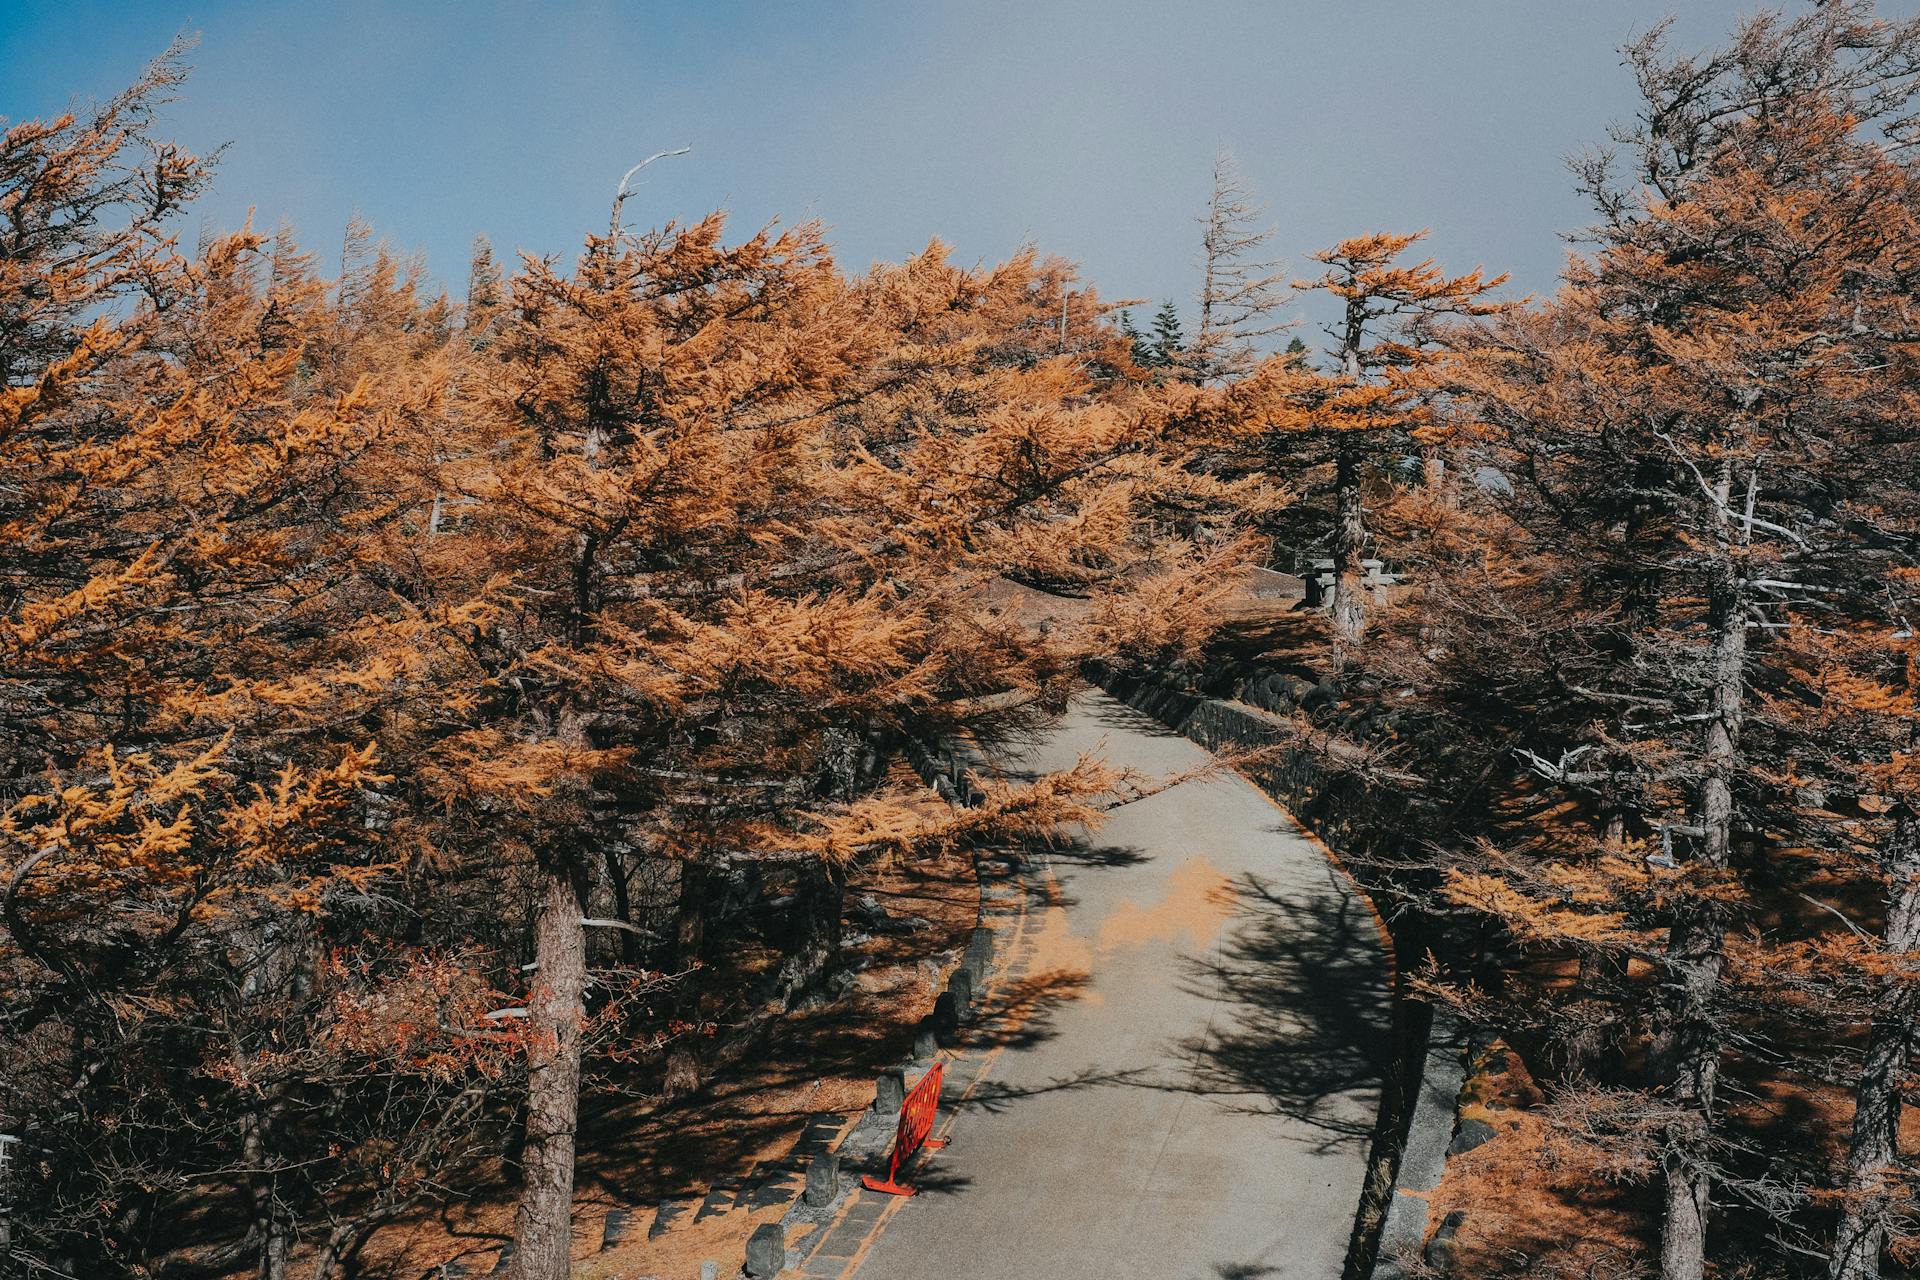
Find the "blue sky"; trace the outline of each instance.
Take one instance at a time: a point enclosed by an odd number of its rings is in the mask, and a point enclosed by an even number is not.
[[[772,219],[822,218],[846,267],[905,256],[939,234],[965,262],[997,260],[1026,240],[1076,259],[1107,297],[1187,298],[1194,288],[1199,214],[1215,147],[1231,145],[1277,229],[1276,249],[1289,258],[1359,230],[1432,228],[1431,250],[1448,266],[1511,270],[1517,291],[1549,290],[1566,249],[1558,236],[1586,219],[1563,162],[1635,108],[1617,46],[1676,6],[1672,0],[1163,0],[851,0],[841,3],[658,0],[652,3],[364,2],[0,0],[0,114],[19,120],[119,89],[180,30],[199,33],[194,75],[167,121],[190,148],[229,143],[215,191],[196,216],[219,228],[289,218],[325,261],[355,207],[400,249],[425,251],[434,277],[458,285],[473,234],[486,231],[499,249],[572,255],[586,230],[604,225],[613,186],[626,166],[658,149],[691,144],[693,155],[656,164],[628,211],[641,224],[727,207],[742,230]],[[1690,48],[1715,42],[1752,3],[1679,0],[1678,42]]]

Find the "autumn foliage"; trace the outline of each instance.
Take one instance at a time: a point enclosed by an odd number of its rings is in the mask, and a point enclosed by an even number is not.
[[[1552,298],[1503,298],[1504,278],[1421,259],[1418,233],[1362,233],[1320,252],[1294,288],[1331,321],[1325,351],[1271,351],[1284,300],[1245,183],[1223,158],[1207,218],[1199,336],[1185,348],[1169,312],[1152,347],[1062,260],[1027,250],[996,266],[959,267],[944,245],[851,274],[811,223],[735,234],[722,215],[636,230],[626,182],[576,256],[499,262],[481,239],[458,301],[355,220],[337,278],[323,278],[290,229],[245,228],[184,249],[179,218],[210,174],[154,123],[183,74],[176,52],[93,114],[14,124],[0,137],[0,1069],[0,1129],[21,1138],[6,1190],[7,1255],[62,1276],[357,1276],[378,1233],[496,1179],[518,1196],[513,1275],[548,1280],[567,1274],[582,1101],[615,1090],[662,1102],[702,1086],[724,1045],[835,991],[850,884],[873,867],[1046,835],[1143,786],[1094,759],[1024,783],[981,777],[978,805],[946,803],[912,770],[964,740],[991,748],[1046,724],[1091,668],[1201,681],[1250,565],[1330,571],[1326,616],[1302,610],[1319,706],[1299,722],[1373,760],[1425,823],[1364,874],[1421,924],[1408,990],[1520,1045],[1545,1089],[1542,1124],[1603,1183],[1643,1195],[1646,1250],[1616,1272],[1876,1275],[1920,1240],[1903,1119],[1920,991],[1920,601],[1920,221],[1911,139],[1920,31],[1839,2],[1797,20],[1763,14],[1717,54],[1676,57],[1657,31],[1628,50],[1645,116],[1579,172],[1598,218]],[[1814,1142],[1779,1138],[1742,1108],[1783,1091],[1851,1099]],[[749,932],[777,954],[751,975],[725,962]],[[1374,559],[1404,571],[1390,598],[1367,574]]]
[[[1028,253],[991,270],[956,268],[938,243],[908,262],[848,277],[810,225],[729,240],[719,215],[683,226],[590,235],[576,263],[526,260],[509,279],[477,255],[466,307],[421,292],[418,270],[350,227],[344,276],[323,283],[290,235],[243,230],[184,253],[171,226],[205,171],[151,133],[153,112],[181,75],[170,60],[93,117],[14,126],[0,151],[7,212],[0,356],[5,365],[0,713],[5,716],[5,1118],[32,1154],[16,1164],[13,1249],[88,1276],[231,1267],[351,1275],[372,1232],[445,1196],[466,1167],[511,1146],[522,1186],[517,1265],[527,1277],[565,1272],[582,1065],[607,1052],[669,1093],[699,1080],[713,1031],[794,1005],[836,971],[846,879],[860,865],[1087,820],[1118,779],[1095,761],[955,811],[898,766],[962,734],[990,743],[1059,707],[1083,657],[1191,649],[1206,633],[1207,606],[1252,547],[1232,534],[1249,485],[1222,484],[1189,465],[1195,441],[1236,424],[1164,403],[1067,265]],[[798,899],[777,975],[752,990],[715,990],[741,879]],[[1072,614],[1042,628],[1005,594],[1010,581],[1070,598]],[[177,1215],[210,1181],[223,1186],[223,1226],[182,1236]]]

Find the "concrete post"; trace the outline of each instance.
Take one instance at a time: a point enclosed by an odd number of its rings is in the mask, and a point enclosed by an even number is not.
[[[807,1206],[820,1207],[832,1202],[839,1193],[840,1159],[837,1154],[829,1152],[815,1155],[808,1165],[803,1201]]]
[[[991,964],[994,931],[990,927],[981,926],[973,928],[964,963],[972,977],[976,988],[984,985]]]
[[[973,997],[974,987],[972,975],[967,968],[961,967],[951,972],[946,989],[954,996],[955,1012],[958,1022],[962,1024],[971,1024],[974,1019]]]
[[[953,991],[949,990],[940,994],[935,1003],[933,1017],[937,1037],[942,1045],[951,1045],[956,1041],[959,1022],[958,1002]]]
[[[922,1019],[917,1025],[913,1042],[912,1055],[916,1060],[928,1060],[936,1056],[939,1046],[939,1041],[935,1019],[930,1016]]]
[[[904,1070],[900,1068],[888,1068],[881,1072],[877,1080],[873,1111],[888,1115],[896,1115],[904,1104],[906,1092]]]
[[[786,1268],[785,1231],[778,1223],[766,1223],[757,1228],[749,1239],[746,1256],[746,1275],[754,1280],[773,1277]]]

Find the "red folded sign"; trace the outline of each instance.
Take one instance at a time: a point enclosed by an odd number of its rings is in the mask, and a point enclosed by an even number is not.
[[[870,1189],[896,1195],[914,1195],[915,1189],[898,1181],[900,1171],[920,1148],[937,1149],[945,1145],[943,1141],[929,1137],[938,1109],[944,1064],[936,1063],[908,1092],[902,1106],[890,1159],[887,1177],[884,1181],[869,1175],[862,1178],[863,1185]]]

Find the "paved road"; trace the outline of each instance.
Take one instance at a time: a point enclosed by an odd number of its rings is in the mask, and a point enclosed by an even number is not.
[[[951,1147],[931,1158],[919,1178],[924,1193],[889,1210],[854,1273],[861,1280],[1335,1280],[1339,1275],[1363,1179],[1387,1024],[1384,960],[1373,918],[1311,841],[1254,787],[1232,776],[1189,782],[1119,810],[1090,841],[1046,855],[1057,889],[1036,928],[1037,947],[1015,991],[1027,1016],[999,1031],[1005,1043],[953,1123]],[[1104,695],[1088,694],[1022,763],[1030,769],[1066,766],[1079,751],[1102,747],[1109,760],[1165,775],[1203,760],[1201,749]]]

